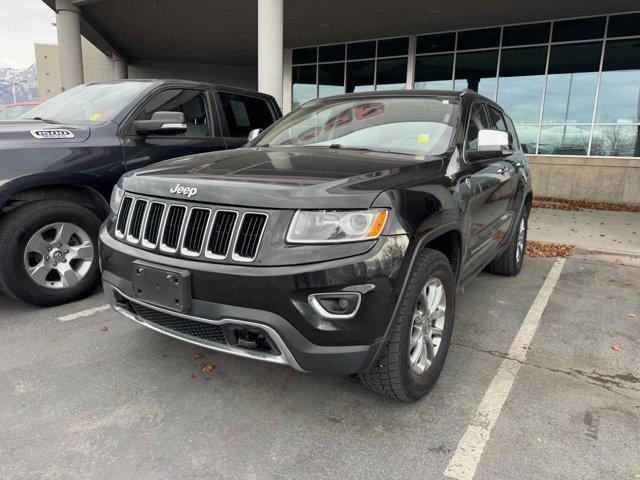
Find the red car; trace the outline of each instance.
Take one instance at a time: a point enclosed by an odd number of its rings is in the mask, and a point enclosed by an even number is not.
[[[25,113],[26,113],[37,105],[41,103],[40,101],[30,101],[28,102],[21,102],[4,105],[1,109],[0,114],[0,120],[10,120],[18,118]]]

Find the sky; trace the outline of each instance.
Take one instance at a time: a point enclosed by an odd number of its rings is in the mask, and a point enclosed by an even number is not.
[[[50,43],[57,44],[56,28],[51,24],[55,21],[55,13],[41,0],[0,0],[0,67],[24,68],[29,66],[35,62],[34,43]]]

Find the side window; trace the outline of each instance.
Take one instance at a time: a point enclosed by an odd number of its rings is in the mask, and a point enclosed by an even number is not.
[[[263,99],[233,94],[223,92],[219,92],[219,96],[222,104],[224,113],[227,123],[230,137],[247,137],[250,131],[256,128],[266,128],[272,124],[274,120],[271,111],[267,102]]]
[[[503,117],[501,113],[496,109],[490,106],[488,107],[489,113],[489,128],[493,130],[498,130],[506,132],[508,131],[507,126]]]
[[[475,102],[472,106],[470,114],[469,124],[467,132],[466,145],[467,149],[472,150],[477,150],[478,138],[478,134],[480,130],[488,128],[488,122],[484,106],[481,102]]]
[[[211,137],[211,124],[210,117],[207,112],[206,101],[204,92],[196,90],[187,90],[173,89],[160,92],[150,99],[144,107],[142,111],[136,116],[135,120],[144,120],[151,119],[154,112],[161,111],[175,111],[184,113],[187,127],[187,132],[178,136],[189,138]],[[127,133],[134,134],[133,125],[131,125]]]
[[[517,150],[521,150],[521,146],[517,135],[516,129],[510,117],[509,117],[505,115],[504,117],[507,125],[507,130],[510,135],[511,140],[513,148]]]

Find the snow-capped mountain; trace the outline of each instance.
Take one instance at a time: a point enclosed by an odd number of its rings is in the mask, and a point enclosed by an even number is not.
[[[14,103],[14,84],[15,86],[15,101],[18,102],[37,100],[38,96],[37,85],[37,77],[35,64],[23,69],[16,69],[4,67],[0,67],[0,105]]]

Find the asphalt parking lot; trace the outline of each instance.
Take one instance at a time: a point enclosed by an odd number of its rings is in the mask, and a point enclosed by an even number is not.
[[[372,394],[353,379],[299,373],[291,369],[206,351],[147,330],[109,310],[93,309],[105,304],[100,293],[73,305],[39,310],[0,297],[0,479],[132,478],[141,479],[385,478],[440,479],[446,474],[459,478],[494,479],[635,479],[640,473],[640,268],[573,258],[566,260],[528,259],[520,276],[513,279],[482,274],[468,285],[459,299],[452,348],[438,385],[425,399],[415,404],[400,404]],[[523,335],[531,340],[513,361],[512,348]],[[207,374],[201,370],[209,361],[216,367]]]

